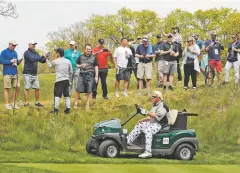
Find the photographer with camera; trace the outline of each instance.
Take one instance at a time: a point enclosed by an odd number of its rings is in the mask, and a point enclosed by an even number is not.
[[[208,51],[209,64],[214,71],[216,68],[217,73],[218,85],[219,88],[221,85],[221,75],[222,69],[221,54],[221,50],[224,50],[224,46],[216,39],[217,37],[217,32],[213,31],[215,32],[211,32],[211,40],[206,40],[205,45],[205,49],[207,53]]]
[[[200,72],[200,69],[198,59],[198,55],[200,54],[200,50],[197,44],[194,43],[194,38],[192,37],[188,37],[187,40],[187,45],[183,53],[183,60],[182,67],[184,70],[184,90],[186,90],[188,89],[188,85],[190,77],[191,76],[192,83],[193,87],[193,89],[196,89],[197,79],[196,81],[197,73],[198,72]]]
[[[104,46],[104,39],[99,39],[98,42],[98,46],[92,49],[92,54],[97,57],[99,71],[98,72],[98,77],[100,77],[102,88],[103,93],[102,96],[104,99],[108,99],[107,95],[108,93],[107,84],[106,79],[107,81],[108,69],[108,58],[109,56],[112,60],[113,58],[111,52],[106,48]],[[99,81],[96,84],[96,91],[93,91],[93,99],[96,99],[97,93],[97,89]]]

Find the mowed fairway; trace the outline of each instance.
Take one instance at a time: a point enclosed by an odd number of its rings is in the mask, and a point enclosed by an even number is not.
[[[10,164],[15,166],[13,167],[20,172],[25,170],[30,170],[30,168],[34,168],[34,172],[50,172],[73,173],[114,173],[144,173],[148,172],[161,173],[213,173],[239,173],[240,171],[240,166],[238,165],[158,165],[152,164],[148,165],[144,164],[133,164],[135,165],[129,164],[124,164],[126,165],[118,164],[113,165],[111,164],[107,164],[103,165],[99,164],[41,164],[35,163],[37,164],[28,163],[30,164],[23,163],[20,163],[16,164]],[[4,163],[3,169],[5,165],[7,168],[11,165],[6,165]],[[23,169],[17,169],[20,168],[21,167],[25,169]]]

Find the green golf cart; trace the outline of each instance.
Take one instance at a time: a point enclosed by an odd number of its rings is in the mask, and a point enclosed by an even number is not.
[[[194,156],[198,150],[198,140],[194,129],[187,129],[187,118],[190,116],[197,116],[197,114],[187,113],[186,110],[179,112],[176,110],[169,111],[168,124],[162,125],[162,128],[157,134],[153,135],[152,148],[152,155],[161,156],[166,156],[169,158],[173,158],[181,160],[192,160]],[[122,125],[120,120],[116,118],[98,123],[95,124],[93,134],[89,140],[87,141],[86,148],[87,153],[92,154],[97,154],[102,157],[107,157],[114,158],[119,156],[121,151],[125,152],[138,153],[143,153],[145,149],[145,136],[143,132],[134,142],[133,145],[127,146],[127,129],[123,129],[123,126],[129,122],[133,118],[141,112],[140,107],[136,105],[137,112],[133,115],[126,121]]]

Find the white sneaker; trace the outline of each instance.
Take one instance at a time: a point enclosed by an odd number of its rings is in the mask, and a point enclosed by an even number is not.
[[[10,104],[6,104],[5,107],[7,110],[12,110],[12,106]]]
[[[141,96],[142,94],[142,92],[140,91],[138,91],[138,96]]]
[[[116,92],[115,95],[117,97],[119,97],[119,93]]]
[[[128,93],[127,92],[123,92],[123,95],[126,97],[128,97]]]
[[[144,152],[144,153],[138,156],[141,158],[148,158],[152,157],[152,153],[148,152]]]
[[[11,104],[13,110],[14,109],[20,109],[20,107],[15,104],[15,108],[13,104]]]

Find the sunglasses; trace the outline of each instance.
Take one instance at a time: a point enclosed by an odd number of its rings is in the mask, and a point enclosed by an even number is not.
[[[152,99],[157,98],[157,96],[152,96]]]
[[[188,42],[188,43],[192,42],[192,40],[186,42]]]

